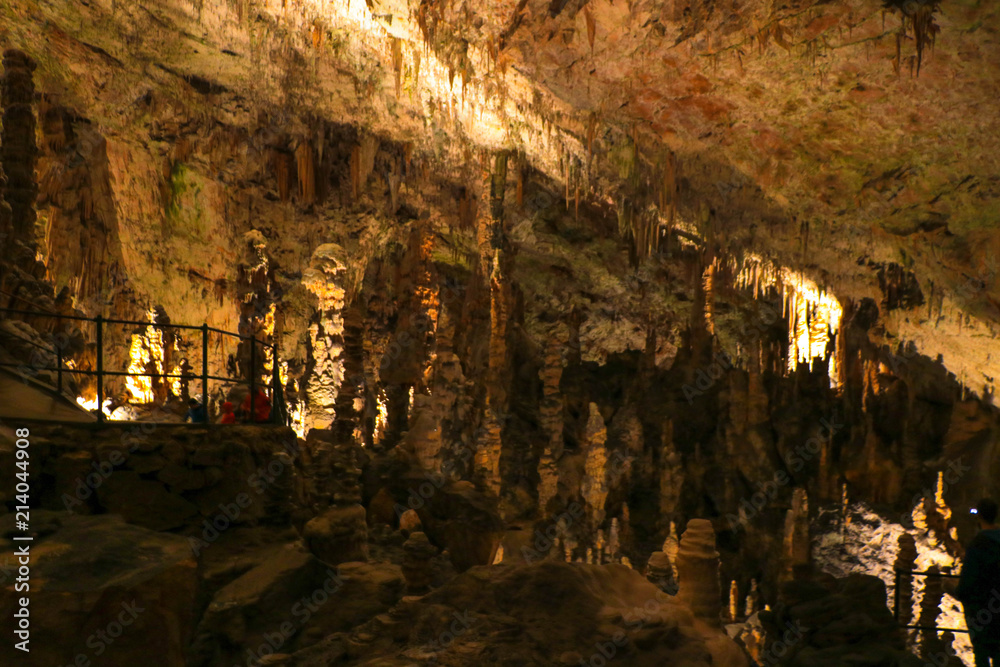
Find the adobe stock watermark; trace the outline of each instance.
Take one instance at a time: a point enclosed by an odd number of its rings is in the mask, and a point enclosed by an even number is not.
[[[145,608],[139,606],[134,598],[131,602],[121,604],[121,609],[114,620],[110,621],[105,627],[88,636],[85,642],[86,647],[92,651],[92,655],[97,658],[103,655],[125,631],[125,629],[132,625]],[[76,655],[73,661],[66,667],[89,667],[92,663],[89,654],[84,651]]]
[[[806,628],[805,629],[799,620],[794,621],[786,621],[785,630],[780,639],[778,639],[770,644],[767,648],[759,657],[758,664],[762,667],[771,667],[779,665],[784,657],[792,647],[798,643],[803,638]]]
[[[693,403],[696,398],[705,394],[735,365],[732,357],[723,350],[719,350],[708,365],[698,369],[695,374],[694,384],[685,384],[682,388],[683,394],[689,405]],[[752,317],[742,322],[737,337],[745,347],[754,345],[768,330],[774,323],[780,320],[780,313],[766,301],[755,301],[758,307],[754,312]]]
[[[339,570],[326,569],[326,577],[321,585],[295,602],[289,610],[288,618],[272,631],[263,633],[264,641],[255,648],[253,647],[247,649],[244,667],[260,667],[268,656],[277,653],[310,619],[316,613],[327,604],[334,595],[341,590],[345,581]]]
[[[75,508],[82,506],[111,476],[119,466],[123,465],[128,458],[118,449],[112,449],[106,459],[92,462],[93,471],[85,475],[76,478],[72,495],[68,492],[64,492],[60,498],[67,512],[75,514]],[[167,414],[162,407],[157,407],[152,416],[155,422],[135,422],[129,429],[123,429],[119,443],[126,448],[129,454],[136,452],[158,428],[155,419],[158,415]]]
[[[573,500],[561,513],[558,513],[544,529],[535,529],[532,542],[521,546],[521,554],[526,563],[531,563],[546,558],[555,545],[555,541],[560,535],[571,527],[585,521],[587,515],[585,506]],[[614,486],[620,478],[631,469],[631,459],[619,451],[615,451],[609,456],[605,469],[606,480],[609,487]]]
[[[446,630],[442,631],[437,638],[426,643],[422,648],[424,652],[438,652],[446,649],[458,638],[468,632],[472,626],[475,619],[471,615],[470,609],[460,613],[456,612],[452,612],[453,619]],[[437,662],[433,657],[431,662]]]
[[[965,618],[968,629],[977,634],[982,632],[992,625],[1000,611],[1000,589],[994,588],[987,599],[986,604],[973,614],[966,613]],[[922,667],[946,667],[957,654],[953,646],[950,644],[945,646],[944,650],[929,656]]]
[[[255,501],[255,496],[245,492],[240,492],[228,503],[219,503],[219,513],[203,521],[201,535],[189,537],[188,542],[194,556],[198,556],[206,549],[213,544],[230,528],[237,523],[238,519]],[[289,439],[284,446],[284,451],[277,452],[265,466],[261,466],[247,477],[247,483],[259,498],[289,470],[294,470],[294,458],[300,451],[297,439]]]
[[[768,504],[776,499],[782,488],[792,483],[792,478],[783,468],[775,472],[773,479],[757,483],[758,490],[748,498],[744,497],[740,503],[737,516],[729,512],[726,516],[730,529],[736,531],[747,528],[749,522],[761,512]],[[821,419],[816,433],[805,442],[797,446],[795,450],[786,455],[785,466],[793,473],[799,472],[821,452],[824,442],[829,442],[837,432],[844,428],[845,424],[838,422],[835,414],[827,418]]]

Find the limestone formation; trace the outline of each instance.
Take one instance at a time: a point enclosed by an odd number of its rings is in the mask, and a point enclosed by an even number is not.
[[[335,244],[325,244],[315,250],[309,267],[303,274],[302,281],[305,286],[318,299],[317,318],[309,325],[310,353],[314,368],[313,374],[309,377],[306,391],[309,398],[309,413],[307,427],[324,429],[333,423],[337,393],[343,374],[341,354],[343,350],[343,320],[341,312],[345,304],[345,290],[346,268],[343,249]]]
[[[431,559],[438,554],[438,549],[431,544],[424,533],[418,531],[412,533],[403,546],[404,556],[402,564],[402,571],[406,581],[408,594],[422,594],[429,588],[432,578]]]
[[[940,605],[944,592],[943,578],[936,576],[940,571],[937,566],[927,567],[924,585],[923,596],[921,600],[919,618],[916,625],[928,628],[933,628],[939,625],[938,619],[941,613]],[[921,630],[920,635],[920,641],[921,655],[926,658],[940,654],[944,654],[944,642],[937,632],[932,630]]]
[[[794,578],[797,573],[805,574],[808,570],[810,564],[811,548],[809,533],[809,515],[807,495],[805,489],[795,489],[792,498],[792,506],[786,513],[784,529],[784,579]]]
[[[312,554],[328,565],[335,565],[346,562],[359,561],[367,561],[369,554],[367,539],[368,535],[365,509],[359,505],[330,507],[317,517],[310,520],[303,529],[303,538]]]
[[[657,551],[652,553],[647,563],[646,572],[646,578],[663,591],[672,594],[677,593],[676,584],[673,573],[673,565],[667,555],[661,551]]]
[[[589,522],[592,526],[597,527],[603,523],[605,516],[605,503],[608,493],[606,476],[608,455],[605,444],[607,432],[604,420],[596,404],[590,403],[589,412],[584,439],[586,443],[586,454],[584,474],[580,491],[587,505]],[[609,543],[609,553],[611,548]]]
[[[897,557],[894,563],[894,569],[896,580],[899,590],[894,593],[899,606],[897,611],[901,626],[910,625],[913,618],[913,604],[914,578],[910,573],[914,571],[916,561],[918,554],[914,537],[908,533],[904,533],[899,536]]]
[[[10,206],[14,238],[32,248],[35,246],[35,201],[38,190],[35,174],[35,168],[38,152],[36,145],[36,122],[33,106],[35,93],[34,74],[36,63],[27,53],[14,49],[9,49],[3,52],[3,75],[0,79],[0,106],[3,110],[3,131],[0,137],[0,163],[7,180],[1,198]]]
[[[722,598],[719,574],[719,555],[715,545],[715,533],[711,523],[703,519],[690,519],[681,538],[677,559],[680,589],[678,596],[681,601],[689,606],[696,617],[714,625],[721,624]]]
[[[562,354],[562,343],[557,335],[551,334],[547,341],[543,366],[539,373],[543,388],[542,400],[539,409],[543,426],[548,438],[538,465],[539,484],[538,491],[538,510],[540,515],[545,516],[549,502],[558,494],[558,475],[557,462],[563,453],[563,412],[562,399],[559,388],[563,365]]]
[[[677,560],[679,552],[679,540],[676,531],[676,525],[674,521],[670,521],[668,535],[663,544],[662,550],[666,555],[672,567],[674,580],[678,579],[679,575],[677,568]]]

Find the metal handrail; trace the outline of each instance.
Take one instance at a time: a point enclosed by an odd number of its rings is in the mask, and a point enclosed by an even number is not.
[[[93,318],[61,314],[48,311],[40,312],[14,308],[0,307],[0,312],[12,313],[94,323],[96,330],[96,345],[97,351],[96,370],[68,368],[64,371],[87,375],[97,375],[97,422],[102,423],[107,421],[103,411],[104,377],[141,377],[178,379],[201,378],[203,402],[207,415],[208,380],[239,384],[249,384],[251,397],[256,395],[257,382],[256,373],[256,345],[271,349],[273,362],[271,385],[272,400],[271,421],[276,423],[279,412],[273,404],[274,398],[280,395],[278,388],[279,381],[277,351],[277,345],[260,340],[253,336],[248,336],[211,327],[205,323],[200,326],[132,320],[106,319],[99,315]],[[181,329],[202,331],[202,372],[198,374],[188,374],[106,371],[103,367],[104,347],[103,336],[105,324]],[[250,380],[229,377],[222,377],[208,374],[208,335],[212,332],[250,342]],[[51,349],[11,332],[12,337],[56,355],[56,367],[33,367],[37,371],[57,372],[57,389],[61,393],[63,388],[62,375],[64,370],[61,347],[57,345]],[[0,367],[22,368],[25,364],[0,363]],[[251,420],[253,423],[254,406],[251,398]],[[9,295],[25,301],[21,296]]]
[[[901,591],[899,583],[900,579],[900,575],[946,578],[958,578],[961,576],[956,574],[926,571],[922,572],[916,571],[894,570],[894,599],[893,612],[894,618],[898,624],[899,620]],[[906,625],[908,626],[899,626],[903,629],[913,629],[929,631],[946,632],[969,633],[969,629],[945,628],[941,628],[936,626]]]

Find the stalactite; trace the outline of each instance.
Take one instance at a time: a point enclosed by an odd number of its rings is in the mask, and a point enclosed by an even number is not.
[[[378,151],[379,143],[377,139],[370,135],[363,135],[358,144],[353,147],[350,159],[350,165],[352,199],[356,201],[363,191],[374,168],[375,158]]]
[[[271,160],[276,175],[279,198],[283,201],[289,201],[291,185],[291,159],[289,155],[282,151],[276,149],[272,149],[271,154]]]
[[[314,203],[316,196],[315,161],[311,143],[307,138],[299,142],[295,152],[299,190],[300,203],[307,206]]]
[[[2,195],[11,210],[11,226],[14,237],[33,250],[35,245],[34,239],[36,215],[34,206],[38,191],[35,175],[35,165],[38,153],[35,141],[36,131],[36,121],[32,107],[35,91],[33,76],[36,64],[27,54],[11,48],[3,53],[4,74],[0,80],[0,103],[3,109],[2,135],[0,135],[0,162],[8,180]]]

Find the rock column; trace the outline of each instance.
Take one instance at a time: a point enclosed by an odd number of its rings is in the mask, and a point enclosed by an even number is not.
[[[689,607],[697,618],[714,625],[720,624],[722,607],[719,571],[720,564],[719,555],[715,545],[715,533],[710,521],[703,519],[693,519],[688,522],[687,527],[681,538],[677,560],[680,582],[679,599]]]
[[[36,64],[28,55],[18,50],[11,49],[4,52],[3,61],[4,74],[0,80],[0,103],[3,109],[3,127],[0,146],[0,162],[8,180],[2,196],[11,208],[11,230],[15,238],[30,248],[34,248],[34,231],[36,216],[34,207],[38,189],[35,174],[35,168],[38,152],[35,141],[36,131],[36,122],[32,106],[35,91],[33,77]]]

